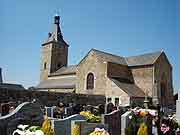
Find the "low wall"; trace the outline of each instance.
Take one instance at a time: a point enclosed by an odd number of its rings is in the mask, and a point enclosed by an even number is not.
[[[72,103],[80,104],[84,104],[88,105],[88,104],[92,105],[105,104],[105,96],[97,95],[89,95],[70,93],[63,93],[55,92],[39,91],[21,90],[14,90],[0,89],[0,103],[9,102],[7,101],[22,102],[32,101],[33,99],[37,99],[43,104],[41,105],[48,106],[52,106],[56,105],[58,100],[60,100],[64,102],[65,104]]]

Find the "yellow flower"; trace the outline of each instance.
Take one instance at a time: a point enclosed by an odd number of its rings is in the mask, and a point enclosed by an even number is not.
[[[52,129],[50,121],[49,122],[48,117],[46,117],[42,125],[42,128],[41,129],[44,133],[44,135],[54,135],[53,129]]]
[[[72,135],[80,135],[79,133],[79,129],[81,127],[77,124],[75,124],[73,128]]]
[[[148,135],[147,127],[145,123],[143,123],[145,122],[141,123],[140,127],[139,127],[137,135]]]

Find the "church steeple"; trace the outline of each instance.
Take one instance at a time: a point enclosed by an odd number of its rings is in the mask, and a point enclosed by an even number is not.
[[[60,27],[60,17],[57,13],[54,17],[54,19],[53,30],[52,35],[54,35],[54,39],[57,41],[63,40],[63,38]]]
[[[64,44],[64,45],[68,46],[64,40],[61,32],[60,23],[60,16],[57,14],[56,14],[53,19],[53,25],[52,32],[49,32],[48,34],[48,38],[45,42],[44,44],[46,44],[53,41],[59,42],[63,42]]]
[[[50,32],[49,31],[48,38],[42,45],[42,53],[41,60],[40,77],[41,81],[44,80],[46,80],[51,73],[55,72],[62,67],[68,65],[68,49],[69,45],[64,41],[61,31],[60,26],[60,16],[56,14],[53,18],[53,27],[52,32]]]

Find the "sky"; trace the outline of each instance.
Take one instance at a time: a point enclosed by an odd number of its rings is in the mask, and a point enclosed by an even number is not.
[[[122,56],[132,56],[157,51],[164,50],[173,68],[173,78],[174,90],[177,91],[180,87],[180,37],[180,0],[99,0],[31,0],[27,1],[23,0],[0,0],[0,66],[3,72],[3,81],[7,83],[16,83],[24,85],[27,88],[31,86],[35,86],[39,83],[40,69],[41,44],[47,39],[49,33],[52,29],[53,16],[57,13],[59,13],[61,20],[61,29],[65,41],[70,45],[69,49],[68,64],[71,65],[77,64],[87,53],[92,48],[94,48],[114,54]]]

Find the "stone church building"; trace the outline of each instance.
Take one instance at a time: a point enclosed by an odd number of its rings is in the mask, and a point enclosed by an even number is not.
[[[76,65],[68,65],[68,49],[69,45],[64,41],[61,31],[60,26],[60,18],[57,14],[54,18],[53,27],[53,31],[48,34],[48,38],[42,45],[41,59],[40,74],[40,82],[36,88],[42,91],[70,92],[83,94],[98,95],[105,95],[107,102],[111,101],[112,103],[120,105],[129,105],[134,101],[138,102],[144,100],[144,97],[147,96],[151,98],[154,104],[158,103],[164,106],[172,105],[173,99],[173,89],[172,70],[172,66],[169,61],[166,55],[163,51],[149,53],[136,56],[124,57],[94,49],[91,49],[83,59]]]

